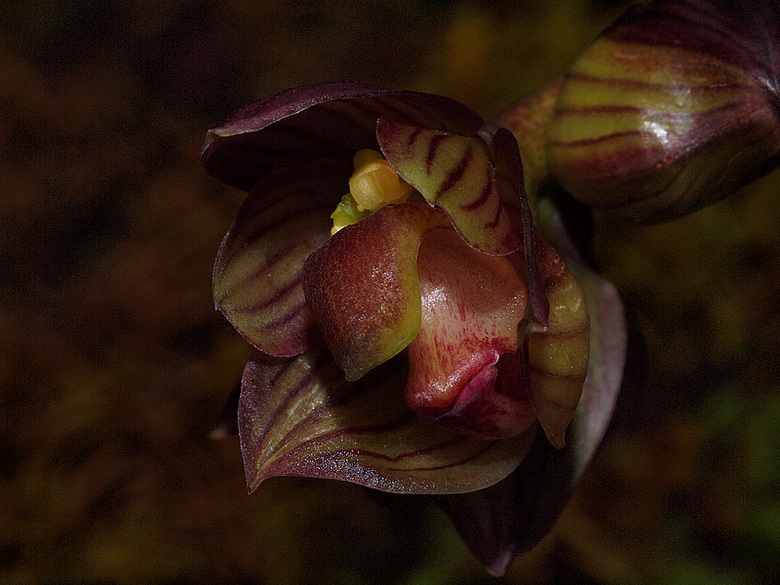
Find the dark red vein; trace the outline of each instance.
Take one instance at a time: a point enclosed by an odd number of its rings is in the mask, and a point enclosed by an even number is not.
[[[488,177],[482,190],[476,199],[468,203],[460,205],[460,208],[464,211],[474,211],[489,201],[494,193],[494,186],[492,178],[490,174],[490,168],[488,168]]]
[[[473,151],[470,144],[458,163],[450,172],[437,191],[437,198],[453,188],[462,178],[470,164],[473,157]]]
[[[430,176],[432,169],[437,153],[439,147],[442,141],[446,138],[446,134],[435,134],[430,140],[426,157],[426,173]]]

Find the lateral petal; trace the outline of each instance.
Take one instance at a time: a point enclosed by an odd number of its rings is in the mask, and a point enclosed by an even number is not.
[[[527,364],[531,398],[540,422],[550,442],[557,448],[562,448],[565,443],[564,435],[579,403],[589,364],[589,322],[586,302],[582,290],[562,260],[549,244],[538,238],[541,276],[549,303],[549,322],[544,331],[537,331],[533,326],[526,332],[523,352],[525,359],[521,363]]]
[[[319,336],[304,297],[301,281],[304,260],[329,238],[330,215],[346,187],[351,165],[322,160],[279,169],[266,176],[247,197],[225,238],[217,255],[213,277],[214,298],[218,308],[238,331],[257,349],[274,356],[292,356],[309,349]]]
[[[377,124],[377,135],[383,154],[404,180],[414,186],[430,204],[438,206],[446,212],[455,228],[470,245],[484,253],[494,255],[508,255],[522,248],[522,240],[502,203],[495,181],[495,171],[484,143],[474,136],[468,137],[407,125],[385,118],[380,118]]]

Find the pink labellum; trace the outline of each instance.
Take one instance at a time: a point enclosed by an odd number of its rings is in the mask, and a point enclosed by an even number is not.
[[[540,435],[521,464],[508,478],[484,490],[466,494],[438,497],[434,500],[452,520],[463,540],[490,573],[496,576],[502,575],[513,561],[533,548],[548,532],[569,500],[584,471],[590,462],[607,428],[619,393],[626,358],[627,336],[622,302],[614,287],[587,267],[583,262],[555,208],[548,203],[540,207],[540,216],[553,233],[557,234],[556,246],[566,258],[567,264],[581,284],[588,311],[590,357],[581,399],[572,422],[567,448],[562,450],[553,449],[548,441]]]
[[[526,430],[536,419],[518,365],[510,359],[499,360],[503,357],[513,358],[518,346],[517,325],[524,315],[527,299],[526,287],[512,264],[506,258],[484,255],[467,246],[454,231],[435,231],[424,238],[418,257],[418,266],[422,296],[422,323],[419,334],[409,346],[410,374],[406,389],[407,402],[418,415],[478,437],[487,438],[514,436]]]

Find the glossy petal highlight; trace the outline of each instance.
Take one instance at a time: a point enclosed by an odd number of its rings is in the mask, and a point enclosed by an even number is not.
[[[654,1],[632,12],[607,31],[580,57],[564,80],[554,116],[547,129],[547,154],[553,175],[573,195],[590,206],[608,209],[636,223],[650,223],[681,216],[722,198],[774,167],[778,162],[780,146],[780,8],[775,0],[736,2],[722,0]]]
[[[417,334],[420,328],[421,306],[419,283],[417,272],[417,253],[423,236],[433,229],[451,229],[445,214],[423,204],[407,203],[387,206],[337,233],[307,259],[304,268],[303,288],[307,302],[337,364],[344,370],[347,380],[354,381],[403,350]]]
[[[498,363],[503,354],[515,355],[518,346],[517,323],[523,318],[527,300],[526,286],[507,258],[484,255],[467,246],[453,230],[439,230],[428,235],[423,241],[418,257],[418,267],[422,297],[422,324],[419,333],[408,349],[410,372],[405,391],[407,403],[419,416],[481,438],[514,437],[535,422],[536,417],[518,368]]]

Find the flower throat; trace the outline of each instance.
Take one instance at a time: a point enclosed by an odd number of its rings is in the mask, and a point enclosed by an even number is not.
[[[330,234],[333,235],[346,226],[351,225],[375,211],[388,204],[396,204],[405,202],[414,189],[411,185],[402,180],[386,159],[378,152],[372,149],[364,149],[357,152],[353,158],[354,171],[349,180],[349,186],[350,192],[344,195],[331,216],[333,223]]]

